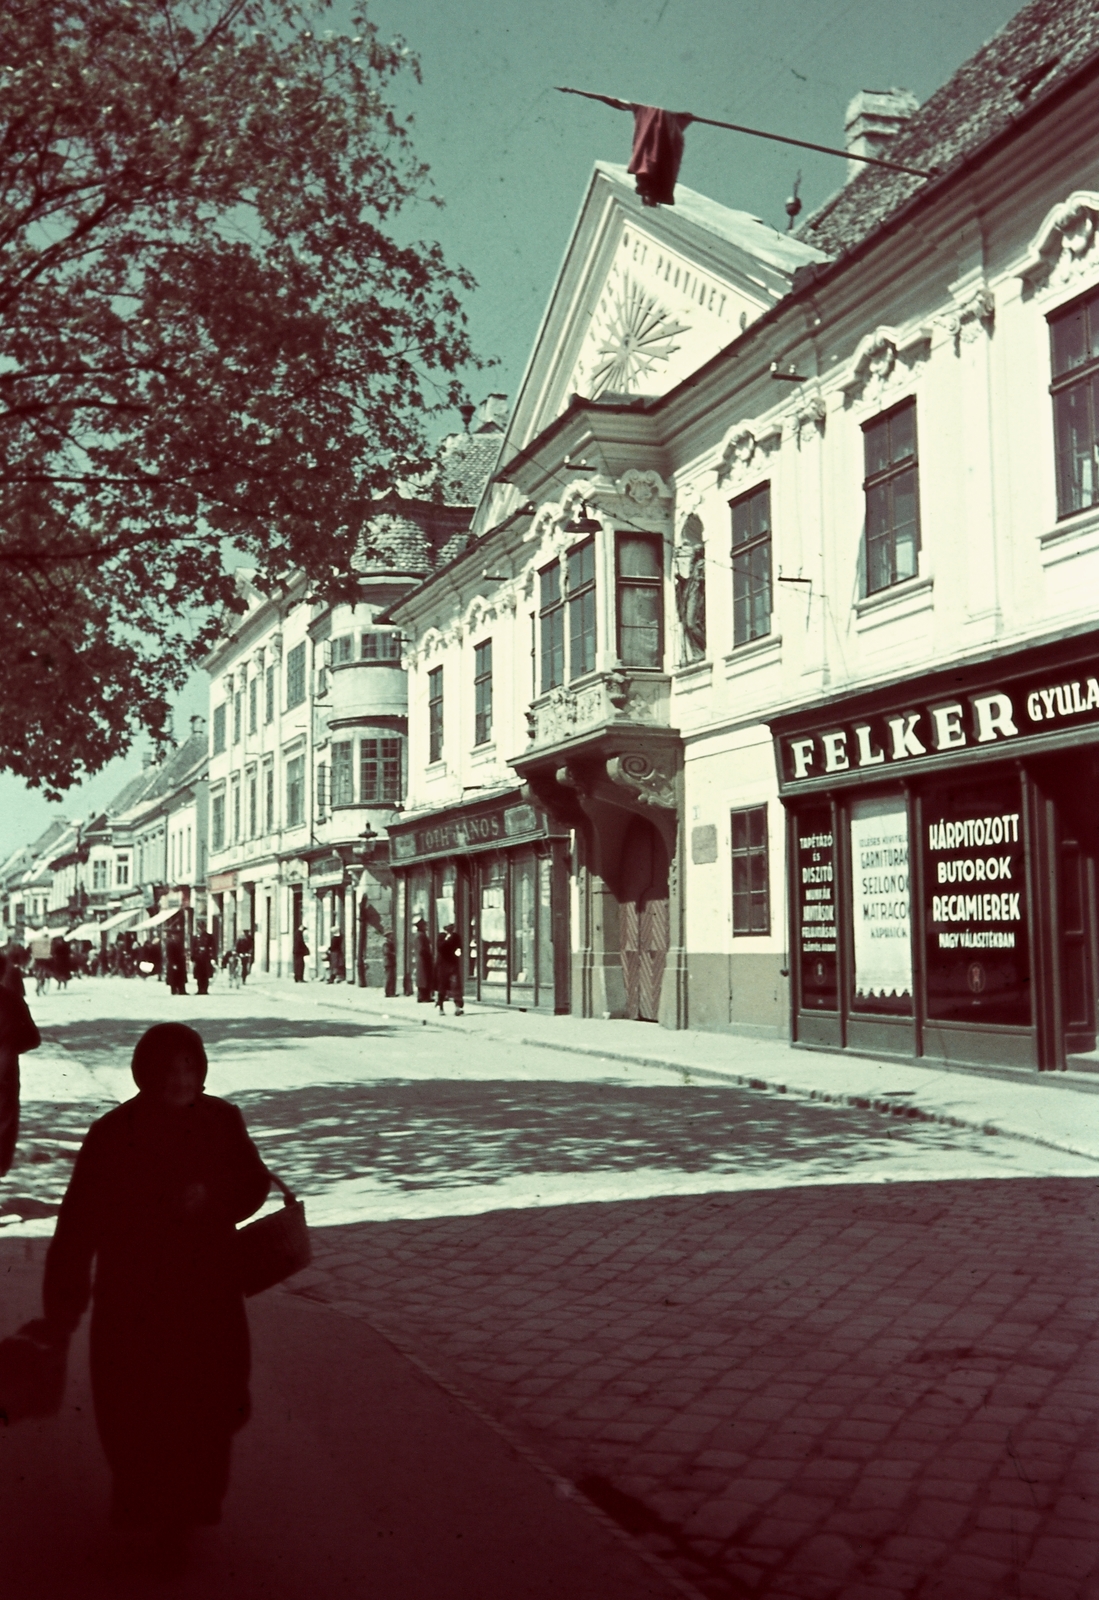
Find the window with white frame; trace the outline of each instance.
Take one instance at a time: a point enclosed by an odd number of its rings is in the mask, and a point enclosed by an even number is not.
[[[286,708],[291,709],[304,702],[306,695],[306,642],[302,641],[288,652],[286,662]]]
[[[399,735],[378,729],[378,733],[364,734],[360,741],[360,799],[362,804],[398,804],[403,796],[403,738]]]
[[[116,872],[115,876],[116,886],[128,886],[130,879],[130,858],[128,854],[119,854],[116,858]]]
[[[1053,403],[1057,483],[1057,510],[1059,519],[1099,504],[1099,289],[1050,316],[1052,381],[1050,387]]]
[[[475,746],[484,744],[491,740],[493,717],[492,642],[490,638],[475,646],[474,653],[475,729]]]
[[[334,743],[331,750],[331,805],[336,806],[352,805],[354,801],[353,759],[353,744],[350,740]]]
[[[365,661],[399,661],[401,654],[401,634],[391,631],[363,632],[361,643],[361,659]]]
[[[93,891],[105,891],[108,887],[108,876],[109,862],[103,858],[95,858],[92,863],[92,885]]]
[[[304,821],[305,795],[305,755],[295,755],[286,761],[286,821],[288,827],[300,826]]]
[[[770,634],[773,603],[772,576],[772,544],[770,484],[766,483],[730,502],[732,517],[732,549],[734,620],[734,648]]]
[[[866,475],[864,480],[866,528],[866,595],[872,595],[917,575],[920,540],[918,493],[918,472],[915,400],[908,400],[863,427]]]

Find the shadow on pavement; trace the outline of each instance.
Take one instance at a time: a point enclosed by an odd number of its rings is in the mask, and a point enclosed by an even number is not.
[[[95,1433],[89,1392],[86,1321],[73,1344],[67,1390],[60,1416],[0,1428],[0,1503],[5,1509],[0,1593],[9,1600],[134,1600],[173,1595],[196,1600],[342,1600],[373,1595],[389,1600],[675,1600],[675,1589],[505,1443],[496,1432],[429,1380],[365,1323],[277,1290],[249,1302],[253,1350],[253,1418],[237,1438],[222,1524],[198,1532],[188,1570],[178,1577],[154,1577],[107,1526],[108,1477]],[[36,1311],[44,1243],[0,1243],[0,1281],[5,1285],[0,1337]]]
[[[181,1009],[177,1019],[197,1028],[208,1049],[235,1045],[277,1047],[279,1040],[290,1046],[306,1041],[327,1038],[361,1038],[393,1035],[399,1030],[393,1025],[338,1021],[329,1019],[289,1019],[262,1017],[227,1018],[196,1015]],[[39,1017],[38,1024],[45,1040],[82,1055],[100,1052],[126,1058],[144,1031],[155,1023],[165,1020],[163,1013],[151,1014],[146,1019],[106,1018],[55,1025]]]

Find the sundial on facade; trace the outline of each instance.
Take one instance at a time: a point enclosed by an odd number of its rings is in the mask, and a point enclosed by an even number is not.
[[[675,339],[688,332],[688,326],[674,320],[665,307],[633,278],[623,272],[618,292],[603,321],[600,346],[593,362],[590,390],[592,399],[604,394],[639,392],[643,380],[660,365],[666,364],[678,349]]]

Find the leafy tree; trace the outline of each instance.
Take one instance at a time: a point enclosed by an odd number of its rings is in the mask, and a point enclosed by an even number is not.
[[[349,33],[322,29],[328,0],[308,10],[297,0],[10,0],[0,11],[0,756],[0,764],[55,793],[127,748],[139,727],[164,738],[169,696],[212,640],[225,605],[239,607],[222,551],[238,550],[270,593],[301,571],[326,592],[350,592],[376,491],[425,467],[430,418],[464,398],[457,374],[472,358],[458,294],[473,281],[447,264],[438,245],[398,237],[398,212],[414,197],[433,199],[408,128],[387,99],[392,78],[419,65],[401,41],[386,45],[362,14]]]

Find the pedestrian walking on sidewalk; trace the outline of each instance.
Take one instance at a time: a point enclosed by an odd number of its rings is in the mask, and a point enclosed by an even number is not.
[[[77,1158],[46,1259],[43,1295],[46,1324],[56,1344],[68,1342],[92,1296],[91,1375],[97,1428],[112,1475],[111,1518],[116,1526],[146,1530],[166,1560],[181,1563],[190,1529],[219,1521],[228,1481],[232,1435],[249,1420],[249,1336],[240,1281],[235,1224],[260,1208],[270,1180],[236,1106],[203,1093],[208,1064],[201,1036],[184,1024],[169,1022],[150,1027],[135,1047],[131,1068],[139,1093],[92,1124]]]
[[[173,933],[168,937],[166,951],[166,976],[171,995],[183,995],[187,994],[186,981],[186,965],[184,941],[181,934]]]
[[[198,995],[207,995],[209,991],[209,984],[213,974],[214,966],[207,934],[201,934],[193,941],[192,954],[192,968],[196,983]]]
[[[383,950],[384,992],[386,998],[396,997],[397,991],[397,956],[395,939],[392,930],[387,930],[384,935]]]
[[[416,936],[415,961],[416,977],[416,995],[418,1003],[430,1002],[435,986],[434,960],[426,921],[422,917],[415,922]]]
[[[336,931],[332,935],[326,955],[328,970],[327,983],[332,984],[338,981],[344,981],[345,973],[343,938],[342,932]]]
[[[246,930],[238,939],[236,948],[241,961],[241,980],[242,984],[246,983],[254,958],[254,936],[250,930]]]
[[[40,1037],[22,992],[21,976],[11,960],[0,953],[0,1178],[11,1169],[19,1132],[20,1094],[19,1056],[39,1046]]]
[[[293,980],[299,983],[304,981],[305,961],[310,952],[306,943],[303,931],[299,926],[294,933],[292,953],[293,969]]]
[[[439,936],[437,948],[436,971],[437,995],[436,1005],[440,1012],[444,1013],[444,1003],[447,998],[453,998],[457,1017],[463,1015],[463,994],[460,959],[461,947],[455,924],[450,922]]]

